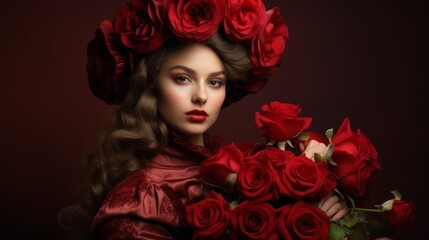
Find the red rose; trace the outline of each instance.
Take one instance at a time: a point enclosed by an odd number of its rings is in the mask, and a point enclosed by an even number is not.
[[[387,221],[395,228],[401,228],[405,227],[409,225],[413,222],[415,206],[413,202],[411,202],[403,200],[394,200],[393,202],[393,206],[391,210],[383,212],[383,214]]]
[[[229,203],[225,201],[221,195],[212,191],[210,191],[205,199],[195,204],[191,205],[186,208],[186,213],[185,218],[187,223],[194,231],[192,239],[217,239],[222,236],[227,232],[229,226],[230,212],[230,207]]]
[[[270,140],[281,141],[286,141],[292,138],[302,131],[306,129],[310,126],[312,119],[310,118],[300,118],[297,116],[301,110],[298,105],[295,105],[287,103],[281,103],[276,101],[272,101],[269,105],[263,105],[261,112],[255,112],[255,120],[256,124],[260,129],[263,135]]]
[[[325,162],[314,162],[306,157],[305,155],[302,155],[289,160],[286,164],[279,164],[278,167],[284,166],[279,171],[278,187],[281,193],[295,200],[310,199],[314,199],[315,197],[319,197],[318,193],[324,186],[324,178],[327,174],[327,168]]]
[[[270,75],[275,68],[281,63],[281,56],[285,48],[286,43],[288,36],[288,29],[285,23],[280,14],[280,9],[276,7],[266,12],[268,21],[263,31],[257,35],[252,39],[251,48],[251,52],[250,56],[253,63],[253,73],[257,74]]]
[[[290,151],[286,151],[273,147],[268,147],[258,152],[255,156],[255,160],[262,162],[269,161],[274,168],[276,168],[278,164],[287,163],[287,161],[291,159],[296,157],[295,154]]]
[[[231,174],[238,174],[243,157],[243,153],[236,147],[234,143],[232,143],[222,148],[214,155],[207,159],[202,162],[200,170],[200,174],[204,182],[225,188],[226,190],[231,189],[232,186],[227,181]]]
[[[119,36],[115,34],[111,20],[105,20],[100,24],[100,28],[96,30],[94,39],[88,44],[87,53],[87,69],[89,86],[93,94],[108,104],[119,104],[125,97],[128,87],[128,80],[134,67],[132,57],[125,47],[120,42]]]
[[[243,157],[245,158],[249,156],[252,156],[262,150],[265,149],[265,145],[260,144],[252,142],[241,142],[243,143],[238,143],[236,144],[236,148],[237,148],[243,153]]]
[[[274,187],[276,176],[276,172],[269,162],[270,161],[261,162],[263,161],[257,161],[253,159],[249,159],[244,161],[238,174],[237,183],[238,181],[239,191],[245,199],[259,199],[262,201],[268,201],[278,197]]]
[[[270,240],[278,239],[278,235],[275,231],[276,223],[275,208],[268,203],[257,203],[250,201],[244,201],[231,211],[231,239],[235,240],[242,239],[247,239]]]
[[[380,169],[380,164],[377,159],[377,152],[370,140],[360,130],[352,131],[349,119],[346,117],[336,133],[332,138],[332,142],[334,145],[334,149],[332,159],[339,165],[332,168],[336,176],[339,177],[339,182],[345,191],[353,195],[358,198],[367,197],[369,189],[373,182],[373,178],[376,171]]]
[[[116,32],[120,34],[123,44],[133,51],[142,54],[150,53],[158,49],[169,38],[162,19],[164,13],[163,6],[163,0],[132,0],[131,2],[124,5],[118,10],[114,23]]]
[[[171,0],[168,4],[167,11],[170,27],[173,33],[179,38],[189,40],[203,41],[214,35],[217,31],[220,22],[222,21],[225,14],[225,0],[197,0],[193,1],[181,0]]]
[[[319,162],[315,164],[317,164],[319,168],[323,175],[323,182],[320,189],[319,190],[314,199],[318,201],[331,194],[332,194],[334,190],[337,186],[337,179],[333,173],[328,169],[328,165],[324,163],[319,163]]]
[[[246,39],[250,39],[263,30],[267,21],[267,16],[265,12],[265,6],[261,0],[227,0],[227,6],[224,24],[225,31],[229,39],[233,41],[241,41]]]
[[[330,220],[326,214],[320,209],[309,203],[306,203],[302,201],[299,201],[294,204],[284,206],[278,209],[277,212],[280,213],[277,222],[277,229],[282,239],[291,239],[314,240],[323,240],[328,239],[330,227]]]

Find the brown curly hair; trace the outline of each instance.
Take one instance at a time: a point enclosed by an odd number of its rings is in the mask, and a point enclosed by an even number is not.
[[[159,118],[157,107],[158,98],[155,77],[171,52],[181,49],[188,44],[178,43],[176,39],[165,43],[161,49],[141,59],[135,74],[130,78],[129,89],[125,101],[113,112],[113,120],[110,127],[101,137],[98,149],[87,157],[90,170],[88,182],[82,194],[82,199],[79,204],[63,208],[59,215],[59,225],[70,232],[70,239],[91,239],[89,227],[91,221],[107,194],[116,184],[133,171],[143,168],[146,162],[158,154],[167,143],[168,139],[168,126]],[[244,47],[239,43],[232,43],[219,34],[216,34],[209,39],[199,43],[207,46],[214,50],[223,62],[227,80],[227,99],[229,94],[228,81],[247,81],[251,67],[251,62]]]

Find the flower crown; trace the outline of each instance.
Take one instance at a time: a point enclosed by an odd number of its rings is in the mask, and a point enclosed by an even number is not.
[[[143,57],[157,50],[171,37],[185,42],[194,41],[204,41],[220,31],[232,42],[242,42],[246,48],[252,63],[250,78],[242,81],[234,81],[229,85],[230,95],[226,101],[226,105],[239,100],[249,93],[255,93],[263,88],[275,68],[279,66],[288,36],[288,29],[277,6],[267,12],[262,0],[132,0],[120,7],[114,19],[102,21],[99,28],[95,31],[95,38],[89,42],[87,50],[88,57],[87,64],[88,79],[90,88],[94,95],[108,104],[120,104],[124,99],[128,90],[128,80],[133,73],[137,62]]]

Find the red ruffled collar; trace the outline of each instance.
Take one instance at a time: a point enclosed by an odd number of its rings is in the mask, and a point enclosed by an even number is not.
[[[163,152],[176,157],[182,157],[185,155],[189,157],[198,161],[201,161],[211,156],[219,150],[223,144],[226,139],[222,136],[218,135],[214,135],[204,134],[204,147],[199,145],[195,145],[195,144],[184,139],[176,132],[174,130],[170,130],[169,137],[169,141],[168,145],[163,150]]]

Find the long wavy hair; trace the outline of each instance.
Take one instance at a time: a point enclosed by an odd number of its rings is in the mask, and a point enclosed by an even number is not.
[[[156,77],[163,64],[172,52],[184,48],[187,44],[179,43],[175,40],[170,40],[163,45],[161,49],[141,59],[135,73],[130,79],[128,92],[125,101],[113,112],[113,120],[110,126],[101,137],[98,149],[86,157],[90,168],[90,174],[87,185],[83,190],[81,203],[63,209],[59,215],[59,224],[71,233],[70,239],[90,239],[89,225],[108,192],[120,181],[132,172],[145,167],[145,163],[158,154],[167,143],[168,139],[168,128],[158,115],[157,103],[158,99]],[[231,43],[218,33],[209,39],[200,43],[206,45],[216,52],[222,61],[227,78],[227,98],[229,94],[228,87],[228,81],[247,81],[251,67],[251,62],[244,47],[238,43]]]

